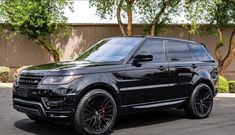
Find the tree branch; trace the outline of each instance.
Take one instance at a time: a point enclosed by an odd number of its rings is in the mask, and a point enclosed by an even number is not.
[[[132,27],[133,29],[132,22],[132,18],[133,20],[132,15],[132,7],[134,3],[135,0],[126,0],[127,5],[126,6],[127,14],[128,18],[127,33],[128,36],[132,36],[133,34],[133,30]]]
[[[223,37],[220,27],[217,26],[217,31],[219,39],[217,44],[216,45],[215,52],[215,56],[219,63],[220,64],[221,64],[222,58],[221,54],[220,49],[223,45]]]
[[[230,39],[228,52],[227,54],[221,62],[221,69],[219,69],[220,72],[223,76],[225,73],[225,71],[231,63],[232,61],[235,57],[235,29],[233,29]]]
[[[44,49],[51,55],[52,55],[55,62],[59,62],[60,60],[60,54],[58,49],[56,48],[55,47],[55,46],[50,45],[46,44],[43,40],[37,39],[35,39],[34,42],[39,45]]]
[[[127,35],[125,31],[123,23],[122,24],[121,13],[122,7],[124,0],[120,0],[118,5],[117,12],[117,20],[120,28],[123,35],[124,36],[126,36]]]
[[[154,20],[152,22],[151,31],[151,35],[154,36],[156,32],[156,27],[159,22],[159,21],[161,17],[164,13],[165,9],[169,6],[167,5],[170,5],[171,0],[166,0],[168,1],[164,1],[163,4],[163,5],[160,10],[155,16]]]

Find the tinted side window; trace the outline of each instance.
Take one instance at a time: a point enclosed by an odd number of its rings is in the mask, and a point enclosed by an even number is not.
[[[201,45],[199,44],[195,44],[191,43],[190,45],[193,51],[196,56],[196,58],[200,61],[209,61],[213,59],[209,56],[209,55],[205,48]]]
[[[194,59],[190,50],[188,46],[185,42],[169,41],[168,40],[167,48],[168,56],[168,60],[171,61],[189,61],[194,60]]]
[[[147,52],[152,54],[153,56],[153,61],[151,62],[160,62],[165,61],[165,51],[163,41],[154,39],[147,39],[147,40],[143,45],[138,52],[139,53],[145,53]]]

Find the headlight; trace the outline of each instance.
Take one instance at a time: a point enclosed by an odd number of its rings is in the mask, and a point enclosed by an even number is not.
[[[50,76],[45,78],[44,78],[42,82],[42,84],[67,84],[80,77],[82,76]]]

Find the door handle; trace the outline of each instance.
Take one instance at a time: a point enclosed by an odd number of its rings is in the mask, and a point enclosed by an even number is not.
[[[196,64],[192,64],[191,68],[192,67],[193,68],[197,68],[198,66]]]
[[[166,69],[166,67],[162,66],[160,66],[159,69],[160,70],[162,71]]]

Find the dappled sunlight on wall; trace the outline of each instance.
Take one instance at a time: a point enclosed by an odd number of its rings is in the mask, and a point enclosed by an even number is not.
[[[69,38],[68,43],[64,48],[63,52],[62,61],[67,61],[72,60],[78,57],[79,55],[80,54],[85,51],[88,47],[87,48],[88,44],[87,42],[84,38],[83,33],[79,34],[81,35],[73,36],[73,38]]]
[[[69,36],[66,44],[62,46],[60,44],[60,48],[62,52],[62,61],[66,61],[73,60],[78,57],[81,53],[85,51],[92,45],[96,42],[95,36],[95,32],[94,27],[84,26],[85,27],[74,26],[72,30],[72,32],[70,36]]]
[[[6,43],[5,60],[5,62],[6,66],[13,67],[19,67],[25,65],[29,65],[42,64],[46,62],[50,62],[51,60],[47,53],[39,46],[35,44],[32,41],[25,39],[23,36],[17,35],[9,40],[2,41]],[[2,43],[2,42],[0,43],[1,45]]]

